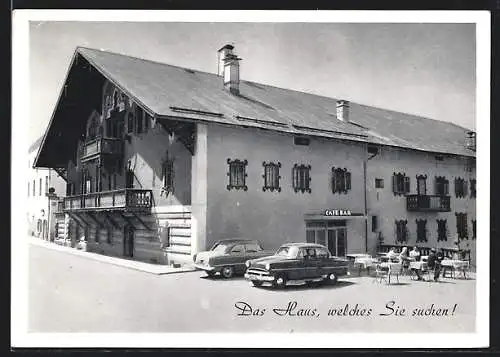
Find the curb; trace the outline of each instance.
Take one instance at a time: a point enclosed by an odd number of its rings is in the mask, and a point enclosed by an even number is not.
[[[35,239],[30,237],[29,244],[57,251],[68,253],[88,259],[129,269],[148,273],[156,275],[164,275],[184,273],[197,271],[194,267],[187,266],[179,268],[175,268],[165,265],[152,265],[144,262],[128,260],[104,255],[96,253],[83,251],[73,248]]]

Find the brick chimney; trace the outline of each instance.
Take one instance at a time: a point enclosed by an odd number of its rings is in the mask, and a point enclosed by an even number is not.
[[[235,94],[239,94],[239,62],[241,59],[236,56],[233,52],[234,46],[228,44],[218,50],[218,75],[223,77],[224,87],[232,93]]]
[[[470,131],[466,133],[465,143],[467,148],[473,151],[476,151],[476,133],[472,131]]]
[[[337,119],[342,120],[340,121],[348,122],[349,120],[349,101],[345,100],[337,100],[336,107],[336,112]]]

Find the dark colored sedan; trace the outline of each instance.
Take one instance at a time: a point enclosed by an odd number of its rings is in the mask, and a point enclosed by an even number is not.
[[[247,269],[245,276],[255,286],[260,286],[265,282],[271,283],[275,287],[283,287],[289,282],[300,282],[304,283],[325,282],[335,284],[339,277],[350,275],[348,271],[349,261],[343,258],[332,256],[326,247],[322,245],[310,243],[290,243],[281,246],[273,256],[250,260],[246,263]]]
[[[229,278],[235,275],[243,275],[246,268],[245,263],[247,260],[272,255],[273,251],[265,251],[257,240],[231,239],[227,239],[216,242],[210,250],[198,253],[193,257],[196,269],[203,270],[210,276],[220,273],[222,277]]]

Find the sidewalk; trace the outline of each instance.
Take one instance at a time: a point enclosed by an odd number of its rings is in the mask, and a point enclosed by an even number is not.
[[[135,270],[149,273],[159,275],[190,272],[195,271],[195,268],[191,266],[185,266],[178,268],[166,265],[152,264],[120,258],[108,256],[96,253],[88,252],[65,246],[59,245],[58,244],[45,241],[39,238],[28,237],[30,244],[40,246],[45,248],[77,255],[88,259],[92,259],[98,261]]]

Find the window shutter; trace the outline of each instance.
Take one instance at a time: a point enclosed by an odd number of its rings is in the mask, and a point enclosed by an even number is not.
[[[331,185],[332,193],[338,192],[337,191],[337,185],[336,174],[335,167],[332,167]]]
[[[393,192],[396,193],[398,192],[397,187],[397,177],[395,173],[394,172],[392,179],[393,188]]]
[[[449,183],[447,179],[444,183],[444,195],[449,195]]]
[[[467,180],[464,180],[463,183],[463,197],[466,197],[468,194],[468,184]]]
[[[351,173],[349,172],[345,172],[345,176],[346,186],[345,185],[346,191],[347,191],[351,189]]]
[[[404,178],[404,191],[405,193],[409,193],[410,191],[410,177],[406,176]]]

